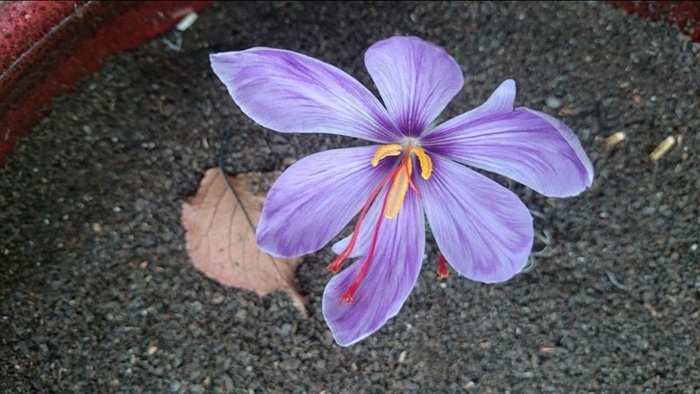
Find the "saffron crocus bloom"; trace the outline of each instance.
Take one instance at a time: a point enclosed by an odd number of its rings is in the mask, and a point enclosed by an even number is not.
[[[242,111],[262,126],[283,133],[329,133],[369,140],[376,145],[324,151],[304,158],[290,166],[272,186],[263,208],[256,237],[260,249],[281,258],[314,253],[332,240],[357,215],[353,233],[332,247],[338,256],[328,267],[338,273],[329,281],[323,296],[323,314],[337,343],[346,347],[368,336],[397,314],[416,283],[424,255],[426,216],[442,255],[439,262],[447,261],[458,274],[476,281],[491,283],[507,281],[525,266],[533,243],[532,217],[523,203],[509,190],[464,165],[499,173],[548,196],[561,197],[577,195],[592,183],[593,168],[574,133],[561,122],[545,114],[522,107],[514,108],[515,84],[511,79],[503,82],[483,105],[436,126],[432,123],[465,83],[457,62],[441,48],[414,37],[394,37],[373,44],[365,53],[365,64],[379,92],[382,102],[350,75],[324,62],[290,51],[260,47],[211,55],[212,67]],[[341,271],[346,259],[355,261]]]

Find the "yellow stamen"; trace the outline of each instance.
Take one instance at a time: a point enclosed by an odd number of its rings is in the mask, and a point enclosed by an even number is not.
[[[388,145],[383,145],[378,148],[371,162],[372,166],[376,167],[381,160],[389,156],[396,156],[400,155],[403,149],[401,145],[397,144],[386,144]]]
[[[401,164],[405,166],[407,170],[407,174],[410,180],[410,176],[412,175],[413,166],[412,161],[409,156],[407,159]]]
[[[416,146],[411,148],[410,153],[414,154],[418,157],[421,168],[421,175],[423,179],[428,180],[432,174],[433,166],[431,158],[429,157],[421,147]]]
[[[401,167],[398,172],[394,177],[389,193],[385,208],[385,217],[392,220],[398,213],[403,204],[409,186],[410,174],[412,170],[412,166],[409,159],[406,165]]]

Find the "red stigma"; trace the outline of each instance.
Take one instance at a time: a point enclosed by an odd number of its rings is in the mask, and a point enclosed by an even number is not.
[[[364,278],[367,272],[375,251],[380,228],[384,218],[384,213],[389,193],[387,192],[383,202],[381,211],[378,217],[373,233],[369,251],[354,281],[349,287],[342,297],[342,300],[348,304],[352,302],[355,293],[361,282]]]
[[[439,277],[443,279],[447,277],[449,274],[449,272],[447,268],[446,260],[443,254],[439,252],[438,261],[438,268],[437,273]]]

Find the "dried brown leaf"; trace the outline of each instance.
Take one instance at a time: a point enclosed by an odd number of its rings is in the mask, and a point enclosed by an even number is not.
[[[273,292],[281,290],[289,294],[304,318],[308,318],[305,306],[305,299],[298,291],[295,275],[295,270],[302,258],[286,259],[275,258],[257,248],[255,237],[255,229],[259,220],[264,197],[252,192],[252,186],[256,181],[260,182],[262,174],[241,174],[234,176],[228,175],[218,167],[209,169],[201,182],[196,194],[184,203],[181,220],[186,232],[186,244],[187,250],[196,268],[212,279],[226,286],[253,291],[261,297]]]

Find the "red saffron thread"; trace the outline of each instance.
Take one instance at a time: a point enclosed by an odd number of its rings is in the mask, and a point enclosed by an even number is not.
[[[442,253],[439,253],[438,260],[438,268],[437,273],[440,278],[446,278],[449,274],[446,263],[446,259]]]
[[[364,278],[366,274],[375,251],[379,232],[382,223],[384,219],[384,212],[386,207],[386,203],[388,199],[389,193],[387,192],[383,202],[381,211],[374,229],[373,235],[369,251],[355,279],[348,289],[342,297],[342,300],[348,304],[352,302],[355,293],[361,282]]]

